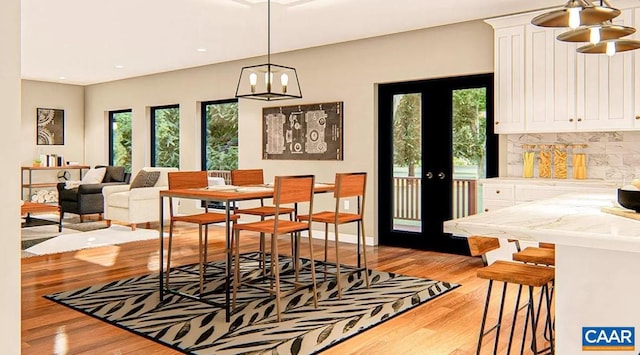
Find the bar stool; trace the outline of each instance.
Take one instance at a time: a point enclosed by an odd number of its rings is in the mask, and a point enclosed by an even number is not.
[[[534,298],[534,288],[540,288],[545,297],[547,312],[545,323],[551,332],[551,305],[549,293],[549,284],[555,279],[555,269],[550,267],[533,265],[512,261],[495,261],[495,262],[478,270],[476,277],[489,280],[488,289],[485,302],[476,353],[480,354],[483,338],[495,330],[496,332],[493,353],[497,352],[507,287],[508,284],[514,284],[520,287],[528,286],[529,296],[527,304],[527,316],[525,323],[531,319],[532,339],[531,347],[534,353],[538,353],[536,338],[536,331],[539,319],[536,313]],[[486,252],[500,248],[499,240],[495,238],[476,236],[469,236],[468,240],[471,256],[481,256],[485,265],[487,265]],[[485,332],[486,320],[494,281],[503,283],[497,322]],[[519,302],[519,296],[515,307],[507,349],[509,354],[513,339],[513,330],[516,324]],[[549,352],[554,355],[553,335],[549,340]],[[521,353],[524,348],[527,328],[526,323],[522,339]]]

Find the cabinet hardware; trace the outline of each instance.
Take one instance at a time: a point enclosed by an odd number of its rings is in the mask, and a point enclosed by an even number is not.
[[[573,122],[574,120],[575,119],[571,118],[570,117],[569,122]]]
[[[442,180],[443,179],[445,178],[445,174],[443,172],[439,172],[438,174],[438,178]]]
[[[498,121],[496,121],[495,124],[497,125],[501,122]]]
[[[636,120],[640,120],[640,115],[638,115],[636,116],[635,117]]]
[[[496,194],[500,194],[501,191],[500,190],[496,190]]]
[[[432,172],[427,172],[426,174],[426,178],[428,179],[432,179],[433,177],[433,176]]]
[[[578,118],[578,122],[581,122],[582,120],[582,118]]]
[[[484,212],[488,212],[489,210],[490,209],[486,208],[485,207]]]

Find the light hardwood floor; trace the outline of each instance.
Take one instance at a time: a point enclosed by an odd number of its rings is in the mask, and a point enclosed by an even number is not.
[[[22,354],[53,354],[57,330],[64,326],[68,354],[178,354],[174,350],[43,298],[47,294],[158,271],[158,240],[151,240],[58,254],[22,259]],[[370,268],[457,283],[463,286],[336,345],[321,354],[474,354],[488,281],[475,278],[476,270],[483,265],[479,258],[383,246],[367,248]],[[171,266],[197,262],[197,229],[179,225],[174,243],[174,257]],[[213,226],[209,244],[210,259],[224,259],[224,230]],[[343,263],[355,263],[355,244],[341,244]],[[243,238],[243,249],[256,250],[259,238]],[[511,317],[515,293],[513,287],[504,312]],[[322,257],[323,242],[319,240],[313,244],[316,257]],[[482,353],[491,353],[493,336],[487,338]],[[501,334],[500,349],[504,350],[508,333]],[[522,333],[519,326],[516,334],[519,338]],[[496,320],[490,312],[489,322]]]

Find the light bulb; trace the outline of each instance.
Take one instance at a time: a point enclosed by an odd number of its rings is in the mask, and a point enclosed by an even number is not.
[[[569,26],[571,29],[575,29],[580,26],[581,21],[580,20],[580,11],[583,9],[579,7],[571,7],[573,8],[569,8]]]
[[[271,90],[271,84],[273,80],[273,72],[267,71],[269,72],[265,72],[265,82],[267,87],[267,91],[270,92]]]
[[[615,42],[611,41],[612,42],[607,42],[606,47],[606,53],[608,56],[612,56],[616,53],[616,49]]]
[[[249,75],[249,79],[251,87],[251,92],[254,93],[255,91],[256,86],[257,82],[257,75],[256,73],[252,73]]]
[[[590,43],[595,44],[599,43],[601,39],[600,32],[600,27],[591,27],[590,30]]]
[[[280,80],[281,78],[282,89],[283,93],[286,93],[287,91],[287,87],[289,78],[287,74],[286,73],[282,73]]]

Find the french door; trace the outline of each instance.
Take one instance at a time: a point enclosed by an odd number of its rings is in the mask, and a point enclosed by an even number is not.
[[[460,254],[468,254],[467,240],[443,233],[443,222],[473,212],[478,191],[476,181],[480,178],[497,176],[497,137],[493,131],[493,74],[478,75],[378,85],[379,163],[379,242],[384,245],[393,245]]]

